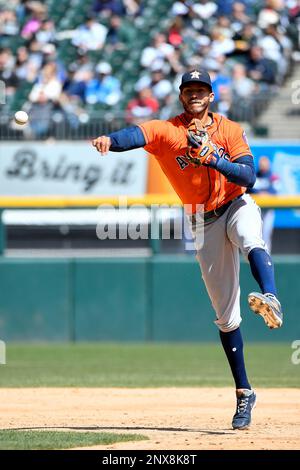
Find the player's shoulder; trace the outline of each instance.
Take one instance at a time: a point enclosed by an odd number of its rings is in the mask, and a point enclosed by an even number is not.
[[[145,121],[139,124],[139,126],[145,126],[145,125],[153,127],[165,127],[169,125],[170,125],[170,120],[166,120],[155,119],[151,120]]]
[[[243,130],[242,126],[238,123],[220,114],[216,113],[212,113],[214,121],[221,132],[227,134],[232,134],[236,133],[240,134]]]
[[[156,133],[160,133],[164,131],[165,130],[167,125],[167,121],[163,120],[155,119],[147,121],[139,124],[139,128],[140,126],[141,128],[153,131],[156,131]]]
[[[163,120],[156,119],[139,124],[139,126],[143,132],[146,137],[146,141],[148,142],[152,141],[156,139],[160,139],[162,141],[173,141],[177,139],[181,138],[182,130],[178,124],[176,118],[175,119]]]
[[[167,122],[170,123],[171,126],[176,127],[187,127],[189,123],[186,117],[185,118],[185,113],[181,113],[181,114],[169,118]]]
[[[167,120],[161,120],[157,119],[153,120],[147,122],[147,125],[159,131],[172,132],[176,132],[179,128],[183,128],[187,127],[188,123],[184,119],[184,114],[180,115],[178,115],[170,118]]]

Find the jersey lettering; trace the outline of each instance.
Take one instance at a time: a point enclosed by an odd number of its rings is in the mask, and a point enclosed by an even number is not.
[[[221,147],[218,149],[218,153],[220,157],[220,158],[224,158],[226,160],[230,161],[230,156],[225,150],[223,147]]]
[[[139,125],[143,132],[146,141],[145,150],[154,155],[173,187],[184,204],[191,205],[191,211],[197,210],[197,204],[204,204],[204,211],[209,211],[244,193],[247,189],[229,181],[223,175],[216,170],[202,165],[196,168],[186,160],[184,156],[188,148],[187,135],[187,128],[189,124],[189,117],[183,113],[167,121],[163,120],[156,120],[148,121]],[[216,113],[211,113],[212,121],[207,130],[221,157],[232,162],[245,155],[251,155],[251,151],[243,136],[243,130],[240,125]],[[201,149],[205,155],[207,150],[205,146]]]
[[[176,157],[176,159],[181,169],[184,170],[188,165],[189,167],[189,163],[187,163],[182,157]]]

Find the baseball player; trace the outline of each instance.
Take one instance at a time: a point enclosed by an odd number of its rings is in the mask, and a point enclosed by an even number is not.
[[[255,171],[251,151],[244,132],[240,125],[218,114],[209,111],[209,105],[213,102],[214,98],[210,76],[205,70],[194,70],[184,74],[181,81],[179,99],[184,109],[183,113],[167,121],[153,120],[93,139],[93,144],[102,155],[108,154],[108,150],[117,152],[142,147],[154,155],[185,206],[189,208],[188,217],[193,235],[197,241],[197,230],[204,230],[204,241],[200,246],[196,246],[198,260],[206,287],[216,314],[215,323],[219,329],[220,338],[230,366],[235,383],[237,404],[232,423],[233,429],[247,429],[251,421],[251,413],[256,401],[256,395],[247,377],[243,353],[243,343],[240,327],[239,249],[249,262],[252,274],[257,282],[261,292],[250,293],[248,297],[249,306],[256,313],[261,315],[269,328],[280,328],[283,317],[275,286],[273,263],[262,238],[262,225],[260,209],[249,194],[245,194],[247,188],[255,184]],[[199,206],[201,214],[200,223],[198,215]]]

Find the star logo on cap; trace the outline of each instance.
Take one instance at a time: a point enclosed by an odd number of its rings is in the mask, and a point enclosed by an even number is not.
[[[201,73],[197,71],[194,71],[190,73],[191,78],[194,79],[199,79],[199,78],[201,74]]]

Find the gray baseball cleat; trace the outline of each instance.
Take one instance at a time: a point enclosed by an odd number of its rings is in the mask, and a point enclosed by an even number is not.
[[[283,320],[283,315],[281,305],[276,296],[270,293],[263,294],[255,292],[248,294],[248,302],[251,309],[257,314],[262,316],[266,324],[270,329],[279,328],[282,326]]]
[[[233,417],[232,424],[233,429],[244,430],[249,428],[251,421],[251,414],[252,410],[255,406],[256,402],[256,395],[254,390],[244,390],[236,392],[237,402],[237,406],[236,411]]]

